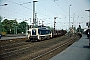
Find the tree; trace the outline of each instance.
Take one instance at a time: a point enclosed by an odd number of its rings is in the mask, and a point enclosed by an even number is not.
[[[29,28],[27,23],[24,21],[20,23],[19,24],[19,33],[23,33],[21,32],[26,33],[26,27]]]
[[[53,30],[55,29],[49,26],[47,26],[48,29]]]
[[[7,33],[8,34],[16,34],[21,33],[19,34],[23,33],[21,32],[26,33],[26,26],[28,30],[29,26],[25,21],[24,21],[20,23],[17,22],[15,18],[15,20],[10,20],[6,19],[1,23],[2,25],[2,31]]]
[[[0,34],[2,30],[1,23],[2,17],[0,15]]]
[[[2,23],[3,31],[7,33],[8,34],[14,34],[15,32],[15,27],[18,26],[18,22],[15,20],[11,20],[5,19]]]

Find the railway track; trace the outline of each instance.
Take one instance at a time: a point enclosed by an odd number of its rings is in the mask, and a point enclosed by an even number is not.
[[[3,60],[16,60],[15,58],[17,58],[17,60],[18,60],[22,59],[20,60],[25,60],[23,59],[27,60],[31,60],[29,59],[34,60],[41,58],[41,57],[46,55],[58,49],[59,48],[60,48],[68,44],[71,45],[69,44],[71,41],[75,41],[74,37],[73,39],[72,37],[71,40],[64,40],[68,38],[65,36],[65,37],[59,38],[61,37],[52,39],[39,42],[31,43],[33,42],[20,42],[12,44],[1,46],[0,47],[2,50],[2,52],[0,52],[0,59]],[[20,58],[21,57],[23,58]]]
[[[29,51],[30,47],[32,46],[31,43],[22,43],[20,44],[12,44],[12,46],[8,45],[6,46],[2,46],[2,51],[0,55],[1,59],[4,59],[12,57],[16,55],[19,55]],[[29,47],[29,45],[30,45],[30,46]],[[4,47],[4,48],[3,49],[3,47]]]
[[[74,38],[69,39],[68,40],[63,42],[63,43],[59,43],[49,48],[44,49],[44,50],[40,51],[37,52],[36,54],[32,54],[32,56],[30,55],[28,57],[25,58],[25,60],[40,60],[41,59],[41,60],[45,60],[43,59],[44,56],[48,55],[48,54],[53,53],[55,51],[59,49],[61,49],[67,46],[68,47],[69,46],[74,42],[75,42],[77,37],[74,37]],[[48,60],[48,59],[46,59],[49,56],[45,57],[46,60]],[[21,60],[24,60],[24,59],[21,59]],[[32,57],[34,57],[32,58]],[[50,56],[50,55],[49,55]]]
[[[41,60],[39,59],[44,60],[44,58],[43,57],[47,55],[51,56],[48,54],[54,53],[52,52],[59,50],[60,48],[63,49],[62,48],[67,46],[67,47],[71,45],[71,44],[77,40],[73,39],[75,40],[72,39],[70,40],[65,42],[61,44],[58,44],[58,46],[56,46],[45,52],[39,55],[38,55],[32,59],[30,60]],[[46,58],[45,57],[45,59],[46,59]],[[60,51],[61,51],[61,50],[60,50]]]

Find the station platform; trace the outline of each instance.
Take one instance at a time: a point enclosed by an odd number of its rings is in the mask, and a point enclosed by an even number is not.
[[[63,51],[50,59],[48,60],[90,60],[90,51],[89,44],[89,40],[86,35],[82,34],[82,37],[77,41]]]
[[[7,40],[19,38],[26,38],[28,36],[5,36],[0,39],[1,40]]]

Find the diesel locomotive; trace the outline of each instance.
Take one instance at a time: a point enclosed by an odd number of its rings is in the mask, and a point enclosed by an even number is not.
[[[54,37],[59,36],[66,34],[66,31],[64,30],[58,30],[52,31],[49,29],[45,27],[47,26],[42,26],[44,27],[40,26],[37,28],[30,28],[28,31],[28,40],[33,41],[37,40],[35,41],[39,40],[38,41],[46,39],[49,39]]]
[[[45,27],[40,26],[42,27],[34,28],[30,28],[28,31],[28,39],[32,41],[33,40],[42,40],[52,38],[52,33],[49,29],[44,26]]]

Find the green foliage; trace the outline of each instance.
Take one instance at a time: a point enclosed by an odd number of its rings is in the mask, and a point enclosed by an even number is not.
[[[55,29],[49,26],[47,26],[48,29],[53,30]]]
[[[24,21],[20,23],[19,24],[19,29],[18,29],[20,34],[21,33],[23,32],[24,34],[26,31],[26,27],[28,24]]]
[[[3,32],[7,32],[9,34],[14,34],[14,30],[15,26],[18,26],[18,22],[15,20],[11,20],[5,19],[2,23],[2,30]]]
[[[2,32],[6,32],[8,34],[14,34],[21,33],[19,34],[23,33],[21,32],[26,33],[26,25],[28,29],[29,28],[28,24],[24,21],[20,23],[19,23],[15,20],[10,20],[6,19],[1,23],[2,27]]]
[[[1,23],[2,17],[0,15],[0,34],[2,29],[1,27]]]
[[[13,20],[4,19],[1,23],[2,31],[2,32],[6,32],[8,34],[22,34],[22,31],[25,35],[26,31],[26,28],[28,31],[29,27],[28,23],[24,22],[26,21],[23,21],[19,23],[15,20],[17,19]],[[52,30],[54,29],[49,26],[46,27],[49,28],[51,30]],[[37,25],[35,26],[33,26],[37,28],[39,26]],[[2,19],[1,17],[0,19]],[[0,27],[0,29],[1,29],[1,28]]]

